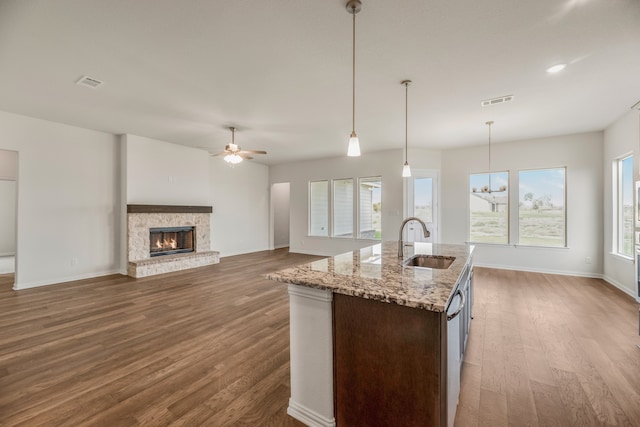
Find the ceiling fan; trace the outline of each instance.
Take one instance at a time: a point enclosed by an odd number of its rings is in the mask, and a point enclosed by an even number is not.
[[[249,160],[254,158],[248,155],[251,154],[267,154],[267,152],[263,150],[242,150],[241,147],[235,144],[235,135],[236,127],[229,127],[232,133],[232,140],[231,144],[227,144],[224,151],[216,154],[212,154],[212,156],[224,156],[224,160],[229,163],[234,164],[240,163],[243,160]]]

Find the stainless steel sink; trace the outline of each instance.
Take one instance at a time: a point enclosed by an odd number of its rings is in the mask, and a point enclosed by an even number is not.
[[[431,255],[417,254],[403,261],[403,266],[416,267],[438,269],[448,269],[456,258],[455,257],[443,256]]]

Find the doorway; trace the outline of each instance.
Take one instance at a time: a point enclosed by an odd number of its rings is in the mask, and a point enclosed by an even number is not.
[[[290,243],[290,182],[276,183],[272,185],[271,192],[272,229],[272,239],[271,246],[273,249],[288,248]]]
[[[0,275],[12,275],[15,282],[16,251],[17,243],[16,237],[17,221],[17,183],[18,153],[14,151],[4,150],[0,150]]]
[[[405,237],[406,241],[422,242],[431,242],[435,243],[439,242],[439,228],[438,224],[439,210],[439,171],[435,170],[418,170],[412,171],[412,177],[406,180],[405,191],[405,210],[406,216],[414,216],[424,221],[430,233],[430,237],[425,238],[421,227],[413,221],[407,224]]]

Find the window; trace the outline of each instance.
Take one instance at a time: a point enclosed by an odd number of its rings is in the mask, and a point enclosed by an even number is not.
[[[309,181],[309,203],[308,232],[310,236],[369,239],[381,240],[381,226],[382,218],[381,201],[382,179],[379,175],[374,177],[352,178],[313,181]]]
[[[615,187],[613,192],[614,196],[614,252],[627,257],[633,257],[633,185],[633,156],[628,156],[614,161],[614,183]]]
[[[433,214],[433,183],[434,179],[430,177],[415,177],[413,183],[413,212],[415,216],[421,219],[426,223],[434,223]]]
[[[507,244],[509,240],[509,223],[508,219],[509,209],[509,188],[508,184],[509,172],[492,172],[494,173],[470,174],[469,180],[470,186],[469,219],[470,217],[469,241],[479,243],[494,243]]]
[[[359,238],[368,239],[381,239],[381,199],[382,181],[380,177],[359,178]]]
[[[524,245],[558,247],[566,247],[566,221],[565,196],[566,168],[527,170],[519,172],[519,202],[518,206],[519,244]]]
[[[353,219],[354,206],[353,183],[353,179],[341,179],[333,181],[333,237],[353,237]]]
[[[329,224],[329,185],[328,181],[313,181],[309,183],[309,199],[310,203],[309,210],[309,236],[328,236]]]

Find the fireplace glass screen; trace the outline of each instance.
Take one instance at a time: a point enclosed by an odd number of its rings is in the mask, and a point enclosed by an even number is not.
[[[165,228],[150,228],[150,257],[172,254],[194,252],[194,227],[167,227]]]

